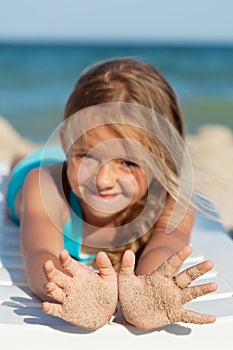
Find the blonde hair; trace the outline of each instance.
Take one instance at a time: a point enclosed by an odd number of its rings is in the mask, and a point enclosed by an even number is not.
[[[91,106],[112,102],[126,102],[132,104],[136,104],[150,109],[161,115],[173,125],[183,139],[185,138],[184,124],[182,114],[175,93],[164,77],[151,65],[128,58],[120,58],[99,63],[83,73],[77,82],[72,93],[69,98],[64,111],[64,119],[68,119],[72,115],[79,111]],[[164,173],[167,179],[167,191],[173,198],[177,198],[178,180],[177,171],[169,153],[155,137],[146,135],[141,130],[141,136],[144,141],[144,145],[158,158]],[[116,270],[118,270],[122,255],[126,249],[131,249],[138,255],[150,237],[153,228],[146,228],[147,225],[145,217],[144,228],[145,234],[131,242],[123,246],[106,250]],[[136,217],[141,212],[146,200],[147,194],[138,203],[126,209],[121,224],[124,224]],[[140,131],[135,134],[135,130],[123,129],[121,125],[115,124],[110,126],[119,133],[122,138],[139,139]],[[150,207],[156,206],[156,202],[153,202]]]

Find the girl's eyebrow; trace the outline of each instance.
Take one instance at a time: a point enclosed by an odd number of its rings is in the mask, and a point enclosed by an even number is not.
[[[93,146],[85,144],[86,145],[74,146],[73,146],[72,150],[75,152],[81,152],[85,151],[86,152],[93,148]]]
[[[87,149],[81,148],[73,148],[72,151],[74,153],[87,153],[88,152]]]

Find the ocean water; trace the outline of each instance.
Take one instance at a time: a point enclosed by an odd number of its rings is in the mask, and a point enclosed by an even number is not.
[[[45,141],[54,129],[62,121],[63,109],[76,81],[82,70],[98,61],[116,57],[131,57],[148,62],[153,65],[161,71],[173,87],[179,99],[184,114],[187,132],[194,133],[201,125],[206,123],[223,124],[233,129],[233,46],[176,45],[140,44],[86,44],[82,43],[72,44],[65,43],[13,44],[1,43],[0,48],[0,114],[7,118],[24,136],[36,141]]]

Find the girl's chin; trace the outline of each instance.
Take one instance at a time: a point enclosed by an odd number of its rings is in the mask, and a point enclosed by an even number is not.
[[[83,210],[85,211],[85,209],[88,210],[89,214],[93,215],[94,217],[103,218],[110,218],[115,216],[121,212],[123,210],[117,211],[116,210],[112,212],[108,211],[100,210],[96,208],[94,208],[86,204],[87,205],[83,206]]]

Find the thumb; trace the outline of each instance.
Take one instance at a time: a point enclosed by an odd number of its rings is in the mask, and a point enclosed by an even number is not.
[[[120,272],[119,270],[119,275],[125,275],[130,276],[128,275],[134,274],[135,260],[135,255],[133,251],[131,250],[126,250],[122,258]]]
[[[100,276],[105,279],[111,278],[114,276],[116,276],[116,273],[109,258],[105,252],[99,252],[96,257],[96,265],[99,271]]]

